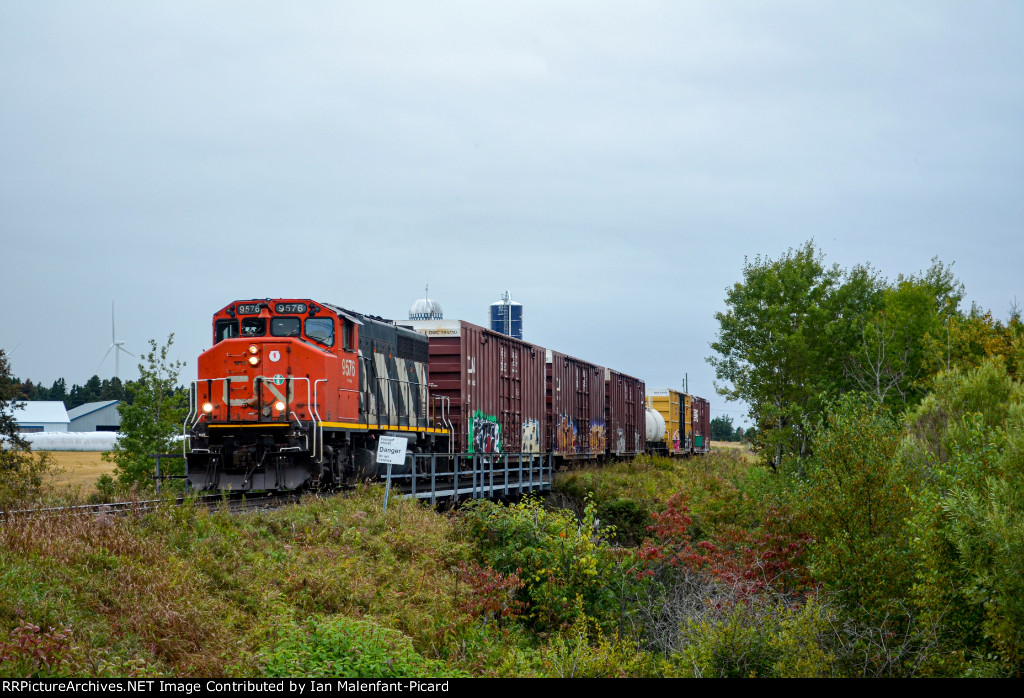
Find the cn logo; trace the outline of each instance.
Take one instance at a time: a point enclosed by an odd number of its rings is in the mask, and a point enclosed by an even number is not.
[[[274,350],[269,353],[268,357],[271,362],[278,362],[282,356],[279,351]]]

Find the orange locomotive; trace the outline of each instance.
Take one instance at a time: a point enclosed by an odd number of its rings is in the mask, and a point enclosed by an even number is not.
[[[193,490],[273,490],[349,483],[379,474],[375,458],[379,435],[406,436],[411,452],[448,450],[448,430],[435,427],[431,418],[427,382],[428,338],[385,320],[308,299],[265,299],[233,302],[213,315],[213,347],[199,356],[198,377],[191,386],[191,408],[187,424],[191,447],[186,455],[188,484]]]

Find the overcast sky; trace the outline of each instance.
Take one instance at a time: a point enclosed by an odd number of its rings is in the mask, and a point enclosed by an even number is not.
[[[813,237],[831,264],[871,263],[889,278],[925,269],[934,255],[953,266],[972,300],[1005,320],[1012,299],[1024,302],[1020,281],[1024,244],[1024,2],[865,1],[474,2],[0,2],[0,226],[4,301],[0,306],[0,338],[17,376],[48,384],[62,375],[70,384],[112,375],[110,309],[116,300],[118,336],[134,354],[175,332],[174,354],[193,378],[198,354],[210,345],[210,314],[234,299],[303,296],[401,320],[427,284],[447,316],[485,324],[487,308],[506,289],[525,306],[525,339],[642,377],[650,388],[679,385],[687,372],[692,392],[712,397],[714,414],[743,409],[714,396],[713,371],[706,363],[727,287],[740,280],[745,256],[777,256]],[[137,378],[136,359],[121,361],[122,378]]]

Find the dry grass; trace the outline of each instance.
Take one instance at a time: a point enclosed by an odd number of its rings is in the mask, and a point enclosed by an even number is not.
[[[736,442],[714,441],[711,446],[713,451],[719,451],[740,454],[746,460],[752,462],[756,461],[757,457],[751,452],[747,444],[740,442]]]
[[[190,506],[162,508],[129,516],[22,516],[0,520],[0,676],[32,674],[36,656],[21,652],[18,666],[3,663],[3,638],[23,619],[41,627],[73,630],[76,644],[64,671],[75,676],[95,674],[201,676],[258,675],[264,650],[275,644],[280,627],[312,617],[365,617],[410,636],[418,651],[432,653],[446,641],[447,619],[456,619],[460,600],[456,574],[471,552],[451,519],[408,499],[393,499],[383,514],[383,487],[359,489],[345,497],[309,498],[301,505],[237,516]],[[104,652],[114,668],[87,665],[83,656]]]
[[[53,482],[58,488],[78,488],[84,493],[95,492],[95,482],[100,475],[112,473],[114,464],[103,461],[101,452],[50,451],[53,461],[59,470]]]

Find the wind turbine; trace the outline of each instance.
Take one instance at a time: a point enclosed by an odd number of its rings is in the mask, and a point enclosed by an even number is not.
[[[109,355],[112,350],[115,350],[115,377],[119,379],[119,355],[122,352],[134,357],[135,355],[123,348],[125,343],[124,341],[116,340],[116,336],[114,316],[114,303],[112,300],[112,342],[100,363],[97,369],[97,374],[100,367]]]

